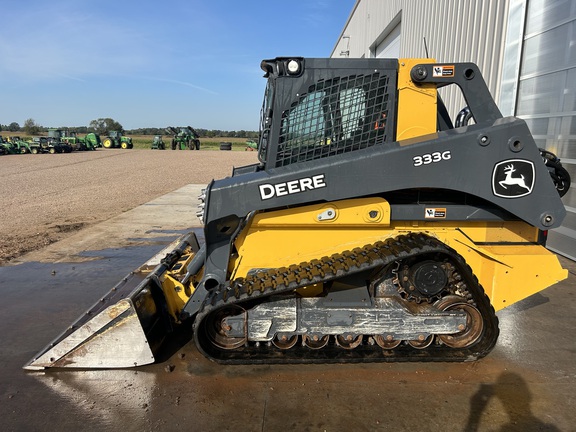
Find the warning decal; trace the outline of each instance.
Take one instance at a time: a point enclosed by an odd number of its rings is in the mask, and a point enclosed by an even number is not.
[[[426,208],[425,211],[425,218],[428,219],[445,219],[446,217],[446,208]]]
[[[433,68],[433,77],[437,78],[441,78],[454,77],[454,69],[455,71],[454,65],[443,65],[445,66],[434,65]]]

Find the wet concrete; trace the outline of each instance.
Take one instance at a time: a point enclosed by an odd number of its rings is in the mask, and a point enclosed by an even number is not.
[[[17,265],[0,268],[0,416],[3,431],[55,430],[192,431],[274,431],[278,430],[329,431],[417,430],[422,431],[576,431],[576,339],[572,332],[576,324],[576,264],[563,258],[562,263],[571,271],[569,279],[498,313],[501,333],[497,346],[486,358],[473,363],[332,365],[221,366],[203,358],[185,337],[173,340],[162,362],[130,370],[25,372],[21,367],[125,275],[140,265],[180,234],[186,228],[167,224],[149,229],[122,229],[101,232],[104,237],[114,235],[114,244],[125,242],[133,246],[78,250],[66,260],[67,253],[85,244],[101,245],[107,242],[94,233],[80,233],[62,248],[26,257]],[[129,223],[129,217],[119,222],[110,221],[109,225]],[[58,260],[32,259],[41,256]]]

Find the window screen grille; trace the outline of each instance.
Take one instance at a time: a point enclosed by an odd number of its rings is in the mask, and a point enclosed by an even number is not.
[[[389,80],[386,75],[378,73],[367,75],[355,75],[322,80],[309,87],[282,115],[276,166],[284,166],[289,164],[327,157],[361,149],[393,140],[393,124],[392,113],[388,109],[389,101],[388,84]]]

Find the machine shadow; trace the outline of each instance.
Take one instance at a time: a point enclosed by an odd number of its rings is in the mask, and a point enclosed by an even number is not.
[[[192,342],[193,336],[192,325],[191,321],[187,326],[186,324],[178,326],[170,333],[165,337],[159,349],[155,355],[155,363],[163,363],[169,361],[174,355],[188,344]]]

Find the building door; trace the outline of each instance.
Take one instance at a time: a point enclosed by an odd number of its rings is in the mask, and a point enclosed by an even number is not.
[[[374,51],[374,57],[381,58],[400,58],[401,22],[399,22],[384,38],[376,47]]]

